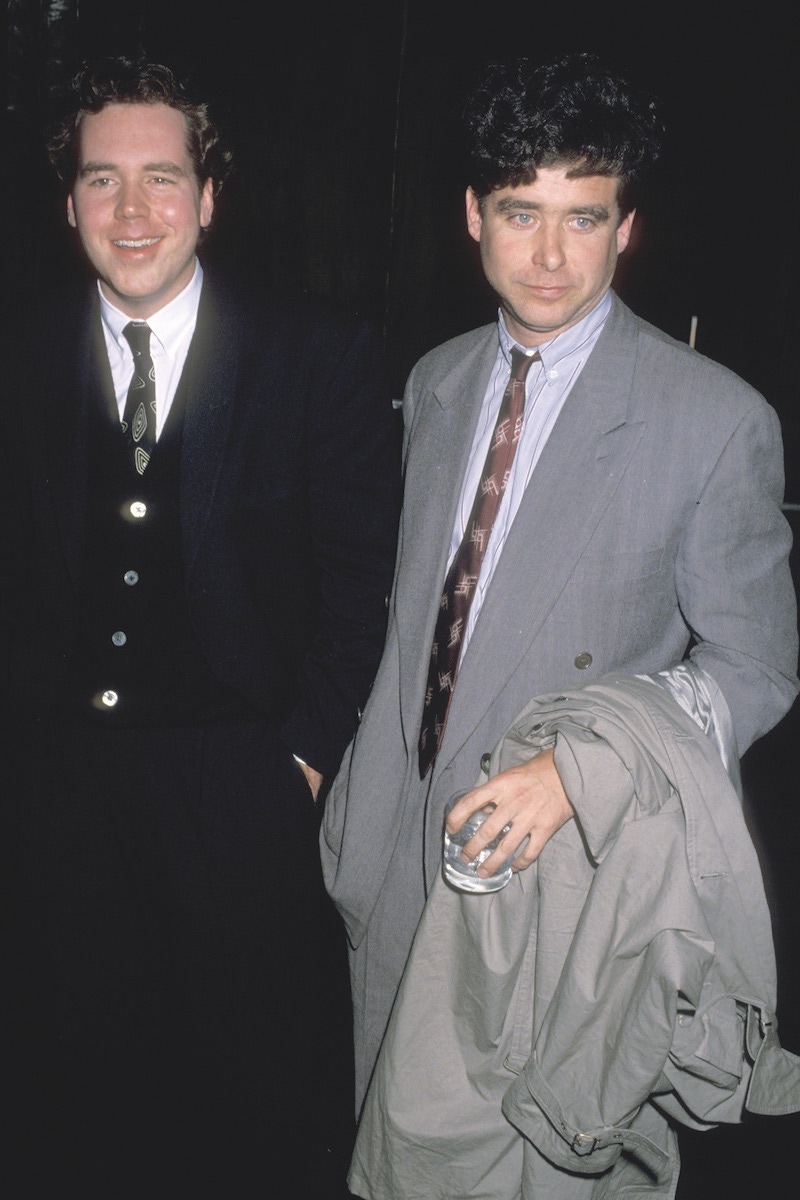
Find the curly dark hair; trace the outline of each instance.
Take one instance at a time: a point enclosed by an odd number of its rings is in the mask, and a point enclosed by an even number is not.
[[[654,99],[637,91],[591,53],[573,53],[539,61],[527,58],[489,65],[471,93],[464,108],[468,181],[481,200],[498,188],[534,182],[538,167],[568,166],[573,177],[596,174],[618,177],[620,183],[618,201],[623,216],[636,205],[638,192],[660,157],[664,127]]]
[[[164,104],[181,112],[186,119],[188,151],[199,187],[211,178],[215,197],[231,171],[232,155],[210,115],[208,105],[192,96],[187,84],[179,80],[169,67],[159,63],[119,56],[106,58],[92,64],[85,63],[72,80],[69,106],[49,132],[46,143],[49,158],[59,177],[69,190],[74,184],[78,170],[81,120],[86,113],[98,113],[110,104],[122,103],[141,104]]]

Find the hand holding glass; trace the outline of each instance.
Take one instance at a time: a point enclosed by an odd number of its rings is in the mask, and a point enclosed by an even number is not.
[[[513,875],[511,864],[530,839],[526,836],[498,870],[485,879],[477,875],[477,870],[495,850],[503,838],[512,828],[507,824],[494,839],[469,862],[462,858],[462,849],[494,810],[495,804],[489,804],[479,808],[465,820],[458,832],[451,835],[444,824],[443,872],[446,881],[457,890],[472,893],[491,893],[505,887]],[[446,807],[445,818],[460,799],[466,792],[454,797]]]

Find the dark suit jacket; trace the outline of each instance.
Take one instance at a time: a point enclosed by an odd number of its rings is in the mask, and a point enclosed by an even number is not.
[[[295,306],[237,292],[206,275],[195,332],[181,386],[188,388],[180,467],[180,518],[189,614],[209,666],[219,681],[269,717],[293,751],[330,776],[354,730],[380,656],[393,563],[400,463],[390,401],[383,385],[376,342],[364,322],[314,307]],[[75,633],[87,510],[87,418],[91,404],[109,404],[111,379],[102,341],[96,288],[55,299],[8,351],[16,365],[0,417],[3,426],[0,531],[3,562],[2,607],[5,694],[12,716],[46,714],[54,704]]]

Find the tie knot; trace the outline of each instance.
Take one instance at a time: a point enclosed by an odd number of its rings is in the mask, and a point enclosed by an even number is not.
[[[510,379],[513,381],[523,381],[526,377],[528,371],[533,363],[540,360],[540,355],[537,350],[532,354],[527,354],[515,347],[511,349],[511,372]]]
[[[134,355],[149,354],[150,350],[150,335],[151,331],[147,322],[141,322],[131,321],[125,327],[122,332],[129,344]]]

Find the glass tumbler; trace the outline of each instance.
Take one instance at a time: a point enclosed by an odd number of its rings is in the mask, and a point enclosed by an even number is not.
[[[477,876],[477,869],[487,859],[510,829],[509,824],[470,862],[464,861],[461,855],[462,849],[496,807],[491,804],[478,809],[466,819],[458,833],[450,836],[445,824],[443,852],[443,873],[446,881],[457,890],[470,893],[489,893],[497,891],[507,885],[512,876],[511,864],[530,839],[526,836],[514,852],[497,871],[487,878]],[[456,795],[447,806],[446,816],[461,797]]]

